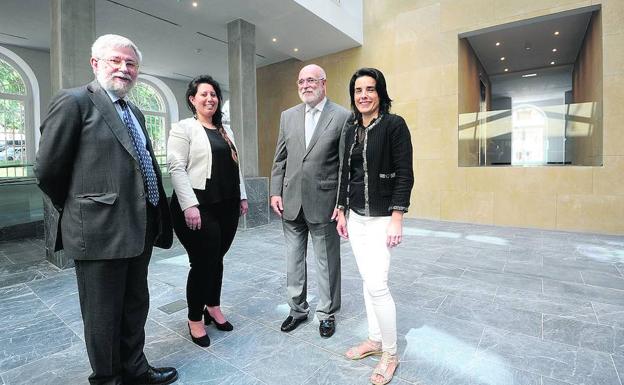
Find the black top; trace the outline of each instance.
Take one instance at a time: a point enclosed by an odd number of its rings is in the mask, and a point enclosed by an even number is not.
[[[365,148],[362,155],[366,162],[364,194],[365,216],[389,216],[395,210],[406,212],[409,207],[411,190],[414,182],[412,164],[412,149],[410,133],[404,119],[399,116],[391,114],[386,114],[380,116],[373,126],[372,122],[366,129]],[[353,153],[358,141],[356,133],[359,125],[353,121],[349,121],[345,128],[344,138],[345,147],[342,162],[337,206],[344,209],[353,208],[351,200],[351,188]]]
[[[231,150],[228,144],[219,132],[215,129],[204,128],[210,142],[212,158],[211,178],[206,180],[205,190],[194,190],[200,205],[215,203],[229,199],[240,199],[239,172],[238,166],[232,157]]]
[[[364,170],[364,160],[363,155],[365,130],[358,130],[354,146],[351,153],[349,189],[349,208],[361,215],[364,215],[365,210],[365,184],[364,179],[365,175]]]

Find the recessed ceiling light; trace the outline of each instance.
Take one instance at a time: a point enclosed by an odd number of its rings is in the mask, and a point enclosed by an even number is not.
[[[505,57],[501,57],[500,60],[503,61],[505,60]]]
[[[538,75],[535,73],[528,73],[530,74],[526,74],[522,75],[523,78],[534,77]]]
[[[275,37],[273,37],[272,40],[272,42],[277,42],[277,38]]]
[[[505,67],[504,72],[508,72],[508,68],[506,68]]]
[[[298,52],[300,50],[298,48],[294,48],[293,50],[294,52]]]
[[[554,34],[555,35],[559,35],[560,34],[559,31],[555,31]]]
[[[195,0],[193,3],[192,1],[192,6],[195,7],[199,6],[198,5],[198,4]]]
[[[555,61],[551,61],[550,64],[553,65],[555,64]]]
[[[557,52],[557,48],[553,48],[552,51],[553,52]]]
[[[500,42],[496,42],[495,46],[496,44],[496,46],[500,46],[501,43]]]

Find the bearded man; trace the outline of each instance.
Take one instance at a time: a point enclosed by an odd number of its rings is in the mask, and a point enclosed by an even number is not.
[[[309,310],[307,298],[307,270],[306,263],[308,236],[310,234],[316,260],[316,271],[319,298],[316,308],[316,315],[319,321],[319,332],[321,337],[328,338],[334,334],[336,326],[335,314],[339,311],[341,302],[340,291],[340,242],[333,220],[337,214],[336,208],[340,146],[343,128],[350,114],[346,109],[328,100],[326,96],[326,73],[319,65],[311,64],[302,68],[296,83],[302,103],[282,112],[279,133],[271,176],[270,191],[270,204],[275,213],[281,217],[286,241],[287,279],[287,291],[290,313],[281,326],[281,331],[290,332],[307,319]]]
[[[61,215],[58,225],[52,232],[57,250],[63,249],[68,256],[74,259],[87,353],[93,372],[88,379],[91,384],[169,384],[177,380],[175,368],[154,368],[149,365],[143,351],[145,336],[144,328],[149,308],[147,273],[153,246],[169,248],[173,242],[169,211],[158,165],[145,126],[145,116],[125,98],[136,82],[142,55],[133,42],[119,35],[103,35],[93,43],[90,63],[95,75],[95,81],[81,87],[61,91],[52,99],[48,114],[41,127],[41,137],[35,167],[40,187]]]

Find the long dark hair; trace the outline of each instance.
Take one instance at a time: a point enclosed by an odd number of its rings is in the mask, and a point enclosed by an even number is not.
[[[199,75],[190,81],[187,88],[186,95],[186,100],[187,106],[195,116],[196,114],[196,109],[190,101],[190,96],[194,96],[197,94],[198,88],[201,84],[210,84],[213,88],[215,92],[218,99],[218,105],[216,110],[212,118],[212,123],[218,128],[222,128],[222,118],[223,116],[221,108],[222,108],[222,94],[221,89],[219,83],[215,80],[209,75]]]
[[[351,107],[353,114],[353,123],[357,123],[362,124],[362,115],[358,110],[355,103],[355,97],[354,93],[355,89],[355,83],[357,79],[364,76],[368,76],[374,79],[376,82],[375,88],[380,100],[379,107],[380,115],[389,113],[391,108],[392,101],[389,96],[387,90],[385,78],[382,72],[375,68],[364,67],[357,70],[351,78],[349,85],[349,91],[351,103]]]
[[[239,162],[237,152],[231,140],[226,133],[222,123],[223,114],[221,109],[222,107],[222,92],[219,83],[209,75],[199,75],[189,82],[186,93],[186,100],[187,106],[196,118],[196,108],[190,101],[190,97],[197,95],[198,87],[202,84],[210,84],[213,88],[218,99],[218,104],[215,112],[212,118],[212,122],[215,126],[230,148],[231,152],[232,158],[238,165]]]

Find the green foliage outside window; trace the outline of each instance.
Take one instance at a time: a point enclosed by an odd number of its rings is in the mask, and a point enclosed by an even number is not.
[[[26,86],[21,76],[14,67],[4,60],[0,59],[0,177],[20,177],[26,175],[26,169],[27,157],[25,137],[25,106]]]
[[[26,95],[26,87],[24,82],[19,73],[8,63],[0,58],[0,93],[12,94],[19,95]]]
[[[165,117],[166,111],[164,101],[156,89],[149,84],[139,81],[127,97],[143,112],[146,120],[146,127],[152,143],[153,149],[161,169],[164,169],[166,164],[166,140]]]

